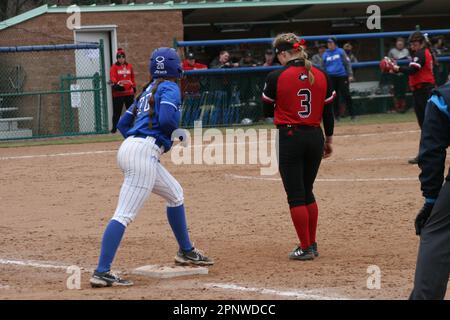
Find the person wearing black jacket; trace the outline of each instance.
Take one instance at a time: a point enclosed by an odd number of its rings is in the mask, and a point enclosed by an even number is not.
[[[420,235],[420,244],[417,261],[414,285],[410,298],[415,300],[430,299],[444,299],[450,274],[450,169],[444,183],[446,151],[450,144],[450,81],[446,84],[437,89],[433,90],[432,95],[427,105],[422,130],[419,155],[419,160],[421,189],[426,202],[415,220],[416,235]]]
[[[412,60],[408,66],[395,66],[393,71],[403,73],[409,75],[409,85],[413,94],[414,104],[414,108],[419,126],[421,129],[423,124],[426,106],[432,90],[435,85],[435,79],[433,73],[433,56],[430,50],[427,46],[427,37],[419,31],[412,33],[408,41],[410,45],[412,53]],[[410,164],[418,164],[418,155],[414,158],[409,160]]]

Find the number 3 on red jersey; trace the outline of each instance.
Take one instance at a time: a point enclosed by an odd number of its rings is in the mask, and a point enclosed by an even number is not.
[[[298,115],[302,118],[308,118],[311,114],[311,91],[308,89],[302,89],[298,92],[297,96],[301,97],[300,110],[299,112],[298,110]]]

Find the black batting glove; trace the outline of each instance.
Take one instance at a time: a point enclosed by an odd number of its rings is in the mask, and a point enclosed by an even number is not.
[[[415,220],[415,225],[416,235],[420,235],[423,228],[426,224],[431,214],[434,204],[430,203],[426,202],[419,212]]]

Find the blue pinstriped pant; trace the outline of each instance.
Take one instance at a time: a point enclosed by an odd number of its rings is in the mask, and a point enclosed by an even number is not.
[[[125,177],[121,188],[117,207],[113,219],[127,226],[134,220],[142,207],[152,192],[162,197],[166,200],[169,207],[176,207],[182,205],[184,200],[183,190],[178,182],[164,167],[158,160],[164,151],[156,145],[154,137],[147,137],[146,139],[134,137],[128,137],[122,144],[119,150],[117,158],[119,166],[123,172]]]

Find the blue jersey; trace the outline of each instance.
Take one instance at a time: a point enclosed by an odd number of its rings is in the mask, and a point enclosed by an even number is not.
[[[169,81],[165,81],[160,83],[154,97],[154,101],[153,114],[151,118],[152,124],[152,128],[149,127],[150,115],[150,108],[149,101],[154,83],[150,84],[142,95],[140,99],[134,103],[120,119],[117,127],[124,137],[135,136],[145,137],[150,136],[156,138],[156,144],[164,147],[165,152],[169,151],[173,143],[171,138],[172,132],[178,128],[181,115],[181,96],[179,87],[176,83]],[[137,103],[137,114],[135,119],[132,110]]]
[[[323,60],[324,68],[328,75],[331,76],[341,77],[349,75],[347,71],[346,65],[349,61],[345,61],[346,57],[345,51],[341,48],[336,48],[335,50],[331,50],[327,49],[322,56]]]

